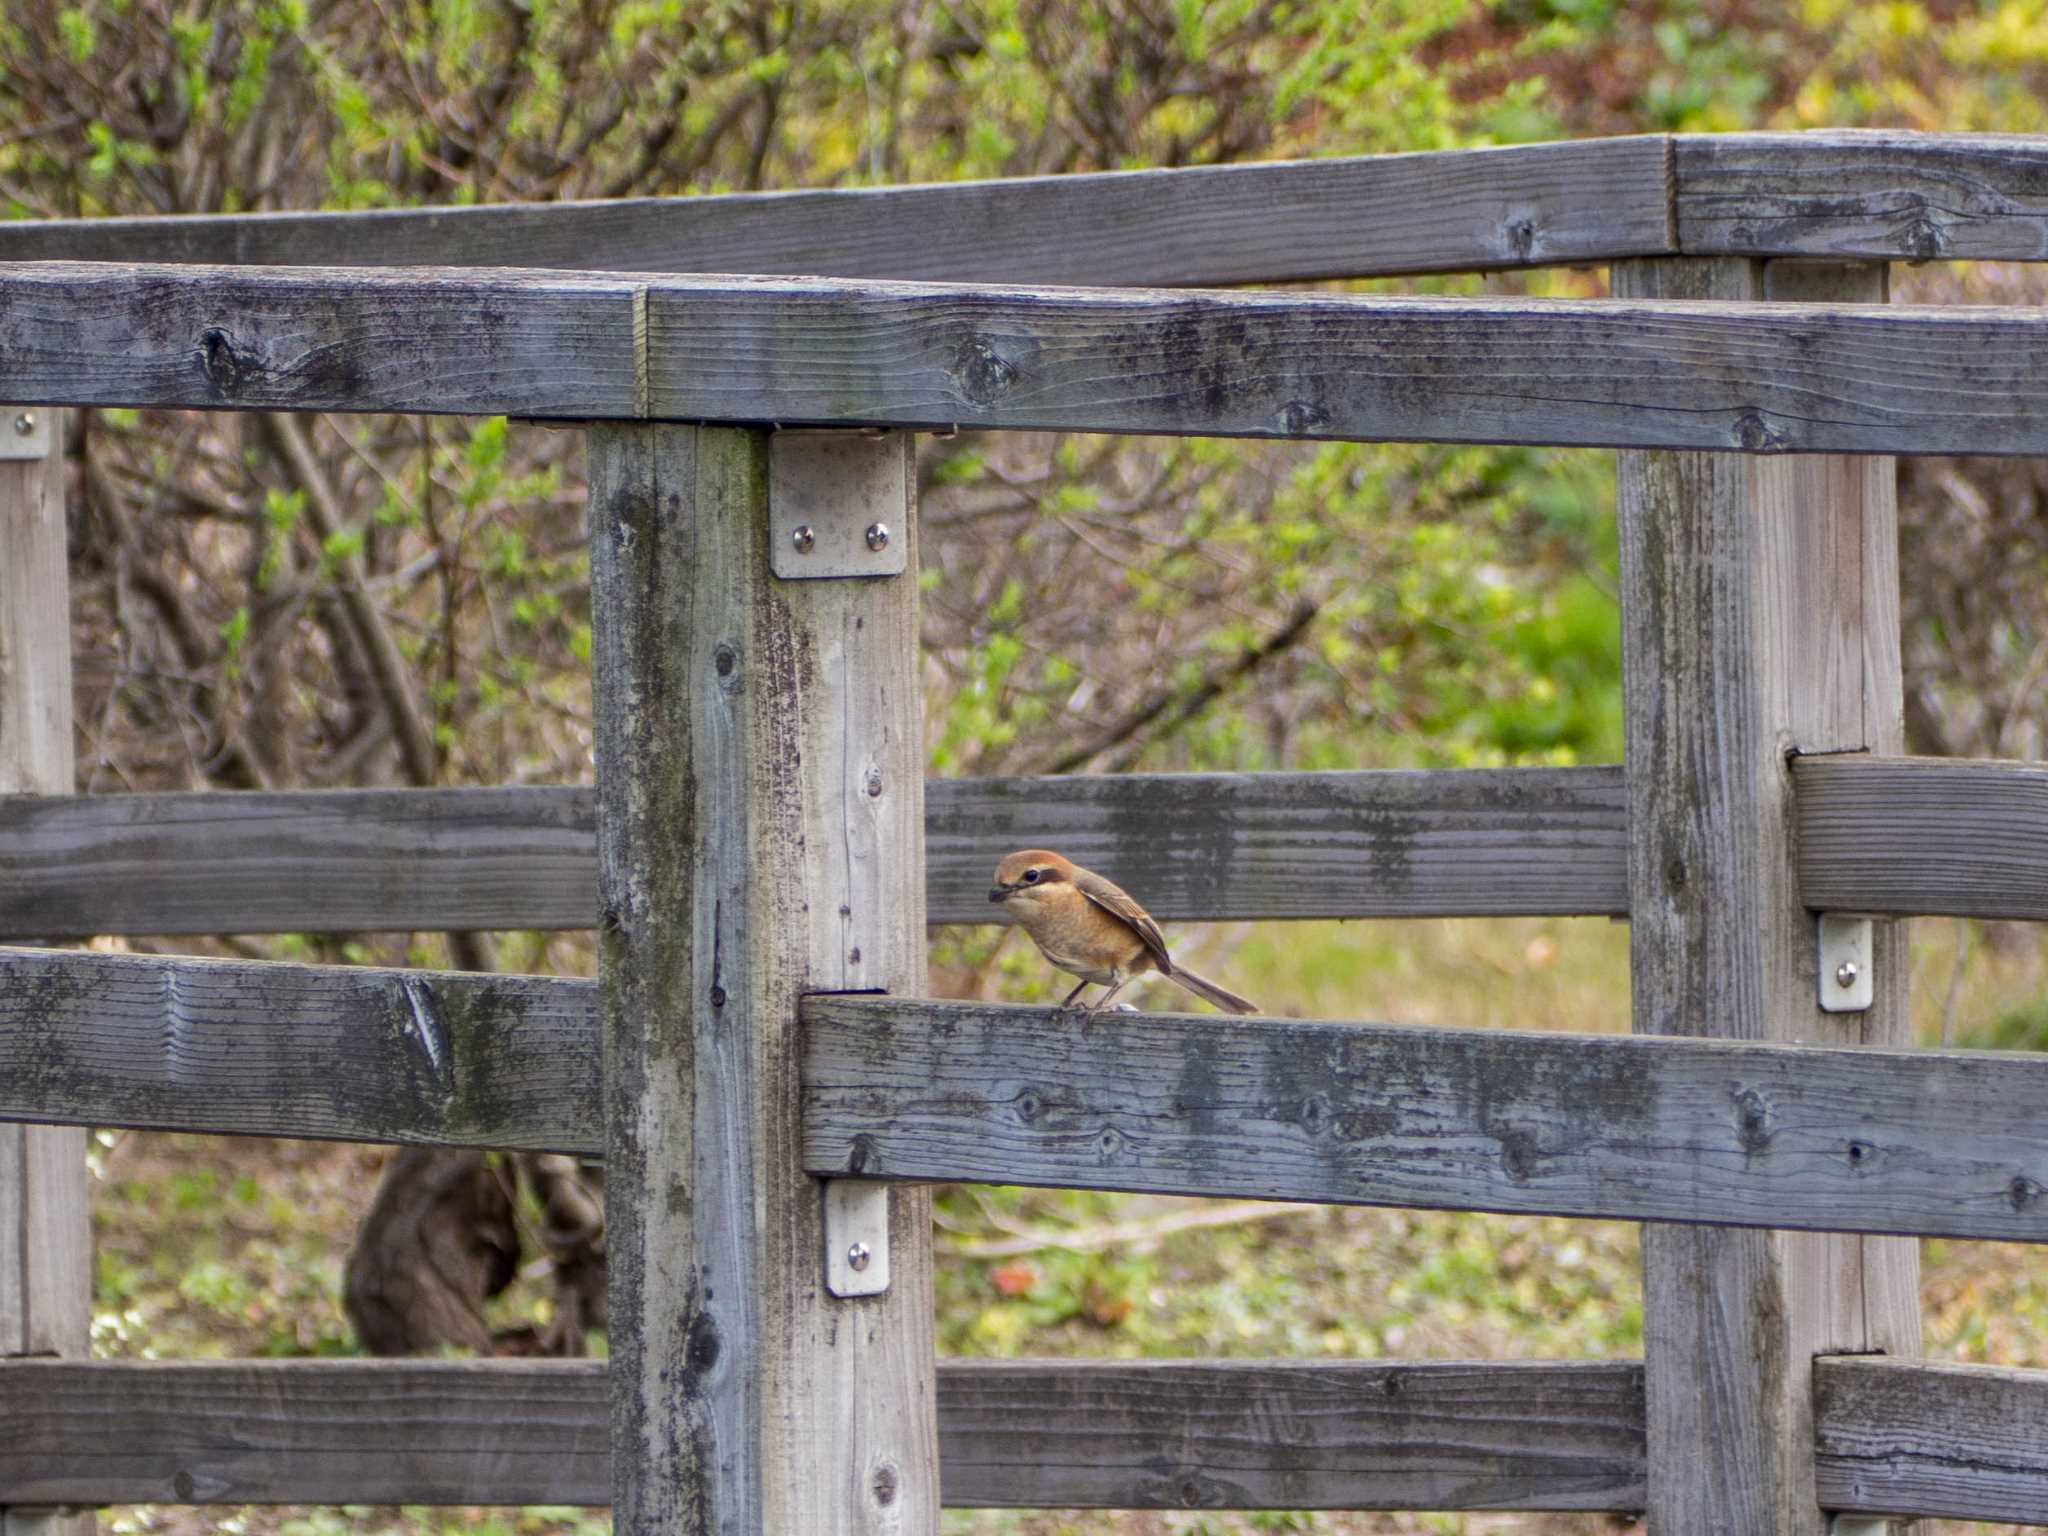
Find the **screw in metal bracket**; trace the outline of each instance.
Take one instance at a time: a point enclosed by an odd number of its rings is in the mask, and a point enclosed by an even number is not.
[[[870,1261],[871,1251],[866,1243],[856,1242],[849,1246],[847,1253],[847,1261],[850,1268],[857,1272],[866,1270]]]
[[[1835,979],[1837,985],[1845,989],[1853,987],[1860,973],[1858,966],[1852,961],[1844,961],[1836,968]]]
[[[33,435],[36,429],[37,424],[35,416],[28,412],[23,412],[15,416],[13,426],[17,435],[25,438]]]
[[[866,543],[870,551],[878,553],[887,547],[890,539],[890,531],[886,524],[878,522],[869,526],[866,532]]]
[[[796,551],[801,554],[811,554],[816,542],[815,532],[811,525],[805,524],[797,527],[792,531],[791,542]]]

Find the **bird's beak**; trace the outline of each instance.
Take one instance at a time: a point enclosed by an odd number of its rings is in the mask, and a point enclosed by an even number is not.
[[[989,896],[990,903],[998,903],[1003,902],[1012,891],[1009,887],[999,885],[990,890]]]

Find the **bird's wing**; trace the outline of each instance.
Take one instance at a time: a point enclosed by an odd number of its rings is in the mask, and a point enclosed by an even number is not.
[[[1150,952],[1161,975],[1172,975],[1174,969],[1163,934],[1156,923],[1140,904],[1112,882],[1090,871],[1077,868],[1072,879],[1076,887],[1091,903],[1131,926]]]

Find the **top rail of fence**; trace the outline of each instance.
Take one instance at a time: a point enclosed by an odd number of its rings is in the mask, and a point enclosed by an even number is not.
[[[565,270],[708,272],[1104,286],[1209,286],[1569,265],[1660,255],[2048,261],[2048,137],[1833,130],[1786,134],[1654,135],[1433,152],[888,187],[423,209],[0,222],[0,261],[65,259],[262,265],[497,266],[508,262]]]

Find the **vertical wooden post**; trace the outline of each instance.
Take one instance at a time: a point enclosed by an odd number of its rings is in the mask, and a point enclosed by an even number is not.
[[[905,435],[837,440],[900,465],[894,504],[861,505],[863,476],[849,476],[834,515],[885,524],[910,557],[901,576],[782,581],[770,571],[770,435],[764,431],[632,424],[590,430],[603,1008],[606,1027],[615,1524],[630,1536],[677,1532],[770,1536],[937,1532],[938,1498],[928,1196],[892,1190],[890,1289],[880,1296],[841,1300],[825,1291],[821,1185],[800,1172],[796,1000],[803,990],[869,988],[920,994],[926,981],[916,551]]]
[[[8,442],[48,442],[39,458],[0,457],[0,793],[70,794],[74,788],[70,640],[60,412],[0,407],[0,433]],[[0,1125],[0,1357],[51,1355],[82,1358],[89,1352],[92,1263],[85,1133],[80,1129]],[[94,1516],[16,1507],[0,1510],[0,1532],[7,1536],[81,1536],[95,1528]]]
[[[1800,905],[1792,856],[1790,755],[1901,748],[1895,463],[1891,458],[1623,452],[1620,482],[1633,1013],[1638,1032],[1780,1041],[1909,1044],[1902,933],[1877,925],[1875,1006],[1867,1013],[1824,1014],[1817,1005],[1816,918]],[[1826,1524],[1814,1492],[1811,1358],[1830,1351],[1919,1352],[1917,1257],[1911,1241],[1699,1227],[1645,1226],[1644,1243],[1650,1530],[1658,1536],[1821,1536]],[[1616,265],[1617,297],[1884,301],[1884,266],[1674,259]],[[1772,1136],[1772,1107],[1761,1090],[1731,1082],[1728,1114],[1761,1147]]]

